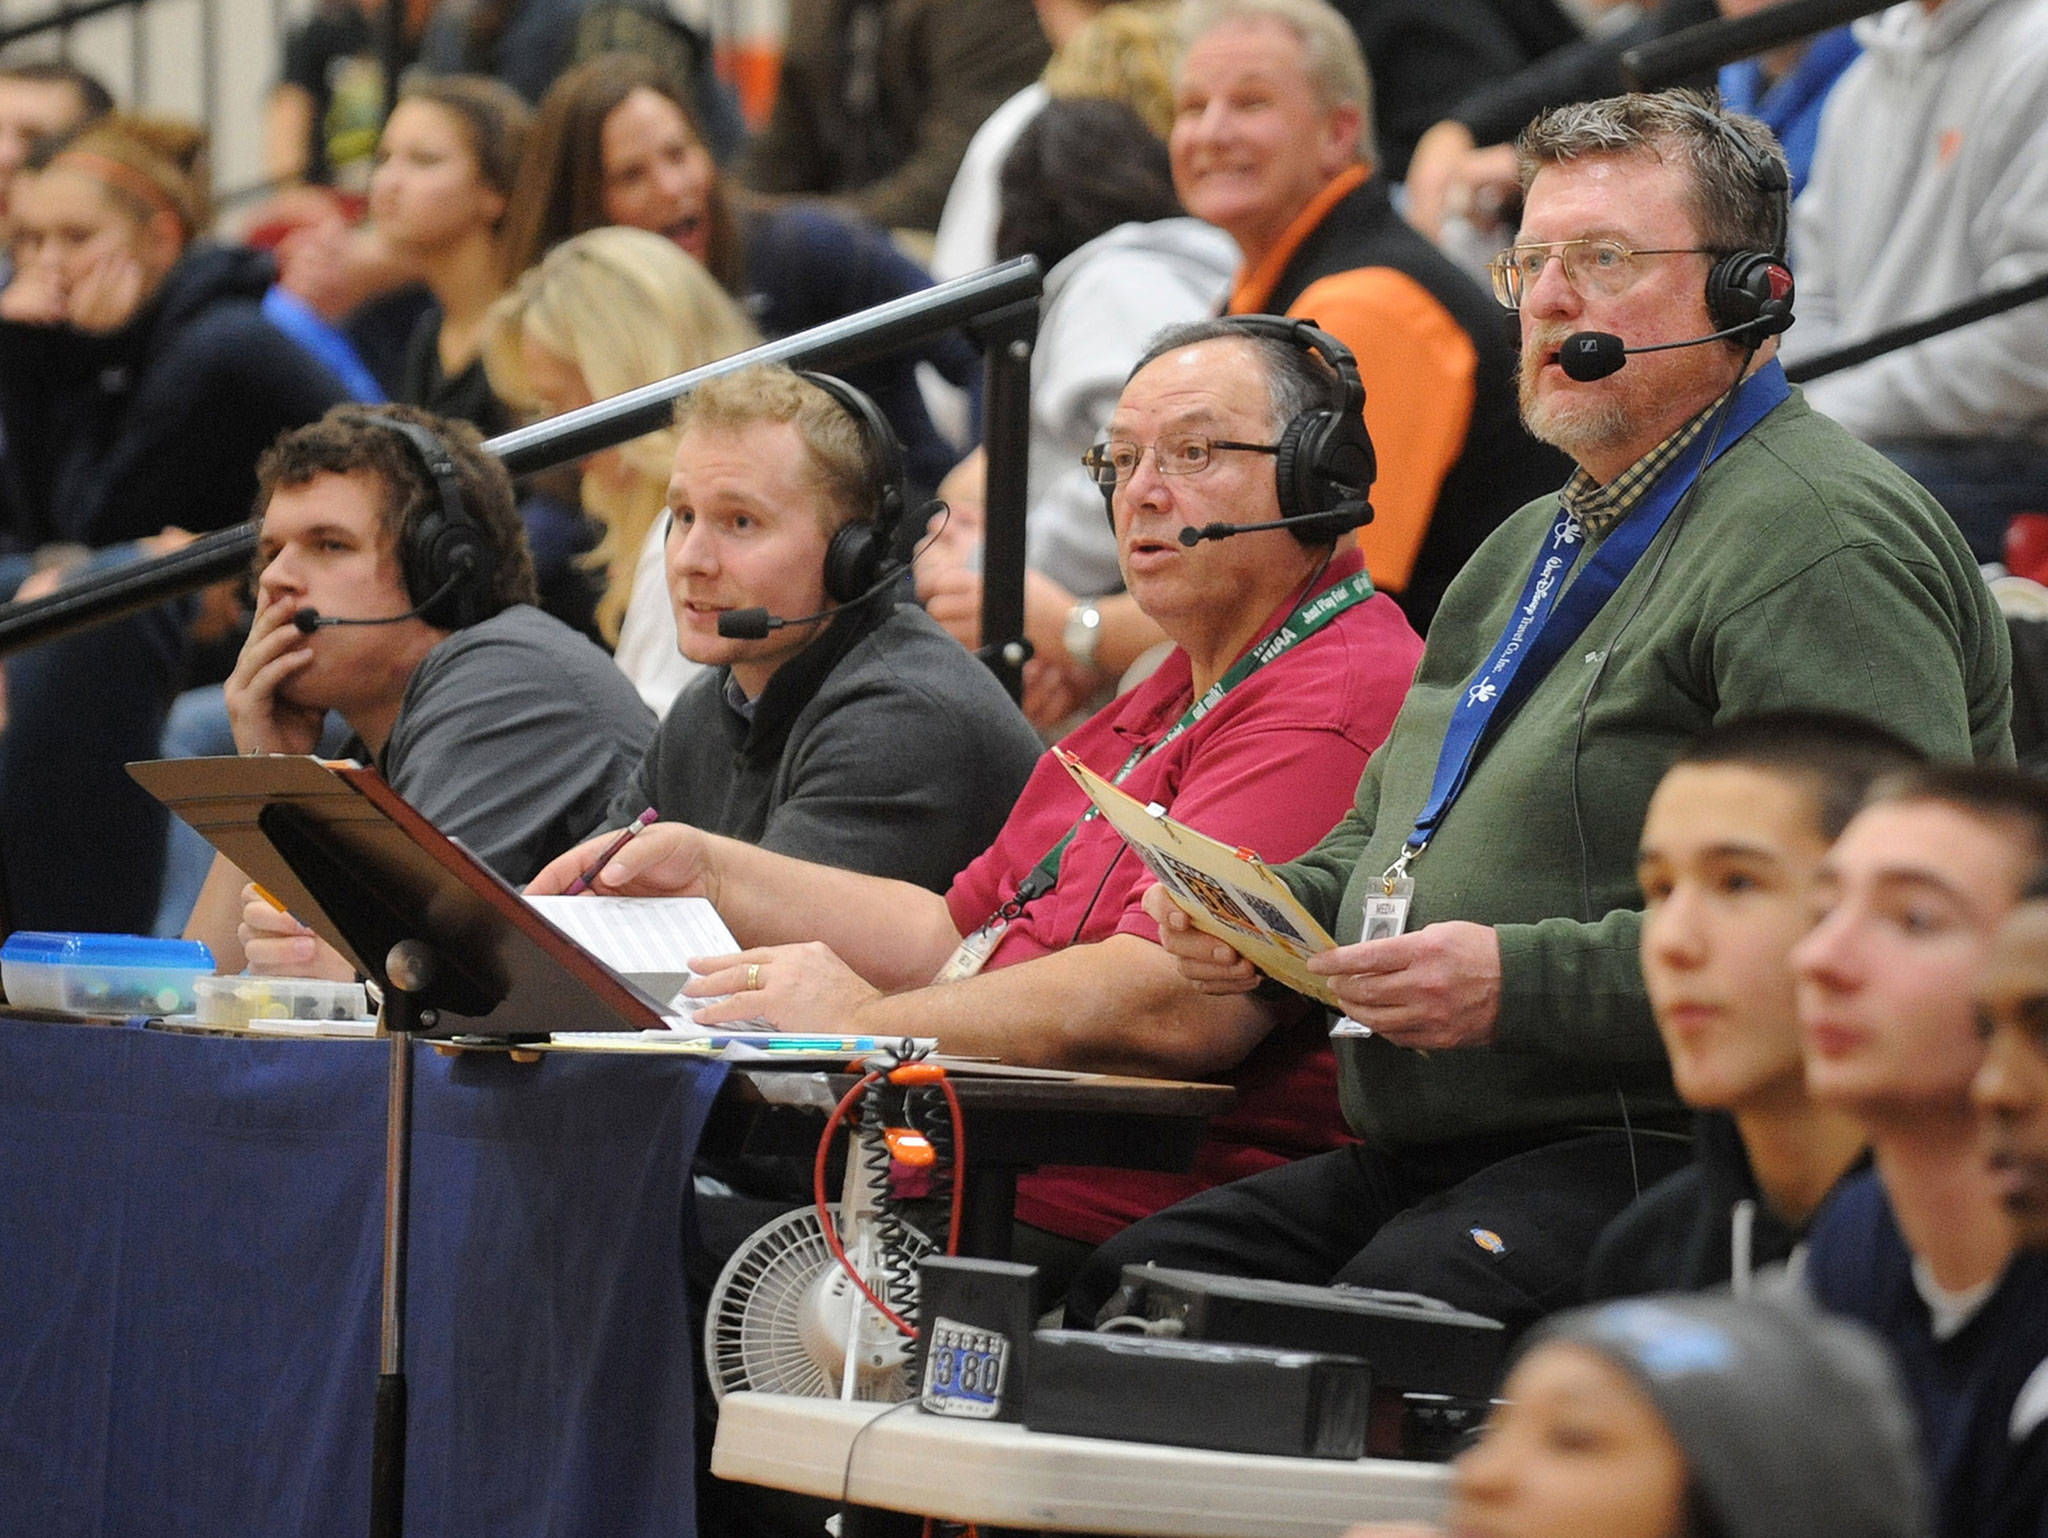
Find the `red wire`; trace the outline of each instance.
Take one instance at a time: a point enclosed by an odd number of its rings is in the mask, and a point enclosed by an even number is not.
[[[964,1137],[964,1118],[956,1089],[941,1069],[938,1083],[947,1100],[953,1135],[953,1171],[948,1238],[946,1252],[949,1256],[958,1254],[963,1220],[966,1157]]]
[[[861,1294],[902,1334],[913,1341],[919,1338],[919,1332],[872,1290],[848,1257],[837,1232],[837,1222],[830,1208],[826,1186],[829,1152],[833,1135],[853,1105],[869,1086],[885,1077],[882,1073],[872,1071],[862,1076],[838,1103],[828,1118],[814,1164],[813,1195],[828,1248]],[[859,1150],[850,1150],[849,1159],[858,1159]]]
[[[813,1198],[827,1246],[856,1288],[900,1333],[915,1341],[920,1332],[878,1296],[861,1276],[844,1249],[831,1208],[827,1188],[829,1154],[834,1134],[862,1095],[873,1084],[887,1077],[883,1071],[869,1071],[849,1089],[830,1112],[813,1165]],[[953,1136],[954,1164],[946,1254],[958,1255],[963,1224],[965,1155],[964,1117],[956,1089],[940,1069],[936,1080],[947,1101]],[[858,1159],[858,1149],[849,1150],[849,1159]]]

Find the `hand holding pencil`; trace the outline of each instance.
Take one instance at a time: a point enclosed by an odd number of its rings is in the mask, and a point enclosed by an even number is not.
[[[243,888],[242,916],[237,934],[250,974],[352,981],[357,977],[353,968],[339,953],[283,908],[276,898],[253,881]]]
[[[571,895],[587,890],[607,895],[654,897],[699,896],[718,901],[716,851],[725,841],[680,821],[654,821],[635,836],[596,836],[554,858],[524,888],[528,896]]]
[[[580,895],[590,889],[606,867],[634,836],[658,820],[658,811],[650,806],[605,846],[603,850],[591,863],[565,890],[564,895]]]

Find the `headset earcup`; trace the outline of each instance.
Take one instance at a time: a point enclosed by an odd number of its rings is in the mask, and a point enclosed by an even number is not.
[[[1317,511],[1330,510],[1349,499],[1364,500],[1377,477],[1376,450],[1360,418],[1326,413],[1327,425],[1319,429],[1313,464]]]
[[[1706,304],[1715,331],[1751,325],[1758,339],[1782,332],[1792,324],[1793,282],[1791,271],[1782,261],[1767,253],[1746,250],[1719,259],[1711,269],[1706,283]]]
[[[824,566],[824,587],[828,599],[835,604],[850,603],[872,587],[878,579],[888,547],[887,537],[875,521],[860,519],[843,525],[835,531],[828,545]]]
[[[1283,435],[1276,463],[1281,517],[1290,519],[1330,512],[1348,500],[1363,502],[1376,478],[1376,452],[1361,419],[1336,412],[1320,411],[1298,415]],[[1310,544],[1321,544],[1329,535],[1321,530],[1303,537]]]
[[[437,508],[421,519],[402,568],[411,602],[419,605],[455,578],[455,588],[423,612],[422,618],[439,628],[462,629],[483,619],[483,598],[496,568],[495,551],[482,539],[480,530],[467,520],[451,521]]]
[[[851,603],[868,593],[881,579],[885,563],[890,559],[897,531],[908,509],[903,448],[888,420],[868,395],[834,376],[799,370],[798,375],[826,393],[852,418],[877,458],[882,488],[877,506],[868,517],[854,520],[837,529],[828,545],[823,574],[826,595],[833,604]]]
[[[1275,477],[1278,511],[1281,519],[1291,519],[1315,510],[1313,484],[1314,440],[1319,430],[1317,423],[1331,414],[1323,412],[1311,412],[1294,416],[1280,435],[1275,460]]]

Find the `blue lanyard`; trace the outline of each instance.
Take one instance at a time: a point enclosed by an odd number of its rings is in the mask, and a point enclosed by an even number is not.
[[[1606,538],[1580,578],[1559,598],[1558,593],[1583,553],[1583,535],[1575,516],[1563,511],[1539,550],[1518,602],[1492,652],[1466,686],[1448,724],[1430,796],[1390,876],[1399,873],[1421,853],[1457,799],[1496,719],[1504,723],[1588,626],[1645,553],[1691,486],[1709,465],[1790,395],[1782,368],[1774,359],[1738,387],[1721,434],[1703,431],[1660,476],[1641,501]]]

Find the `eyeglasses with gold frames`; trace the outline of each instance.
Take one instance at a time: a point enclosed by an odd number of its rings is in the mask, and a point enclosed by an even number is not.
[[[1487,264],[1497,302],[1511,310],[1519,309],[1528,290],[1536,283],[1553,256],[1562,262],[1566,281],[1581,298],[1613,298],[1624,292],[1641,277],[1641,258],[1670,254],[1715,254],[1711,248],[1662,248],[1632,249],[1610,238],[1583,238],[1565,241],[1521,244],[1504,250]]]

